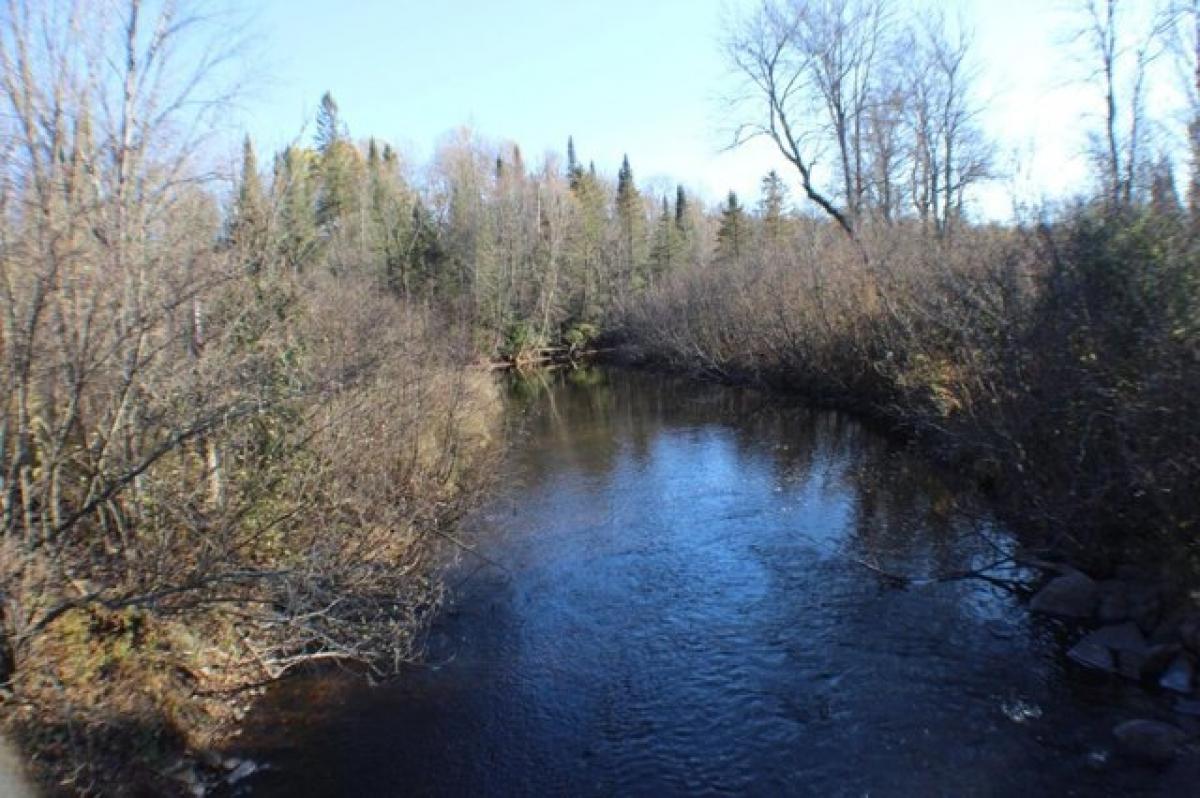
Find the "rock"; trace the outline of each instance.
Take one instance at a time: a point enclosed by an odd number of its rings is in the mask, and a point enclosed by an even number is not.
[[[1150,646],[1145,654],[1141,667],[1140,678],[1146,680],[1157,681],[1181,652],[1183,647],[1176,643],[1167,643]]]
[[[1180,639],[1180,626],[1191,614],[1178,608],[1165,615],[1153,631],[1150,638],[1152,643],[1178,643]]]
[[[1120,580],[1107,580],[1098,584],[1098,593],[1097,618],[1104,623],[1117,623],[1128,620],[1136,622],[1141,629],[1148,633],[1154,630],[1159,620],[1161,605],[1160,590],[1152,584],[1131,582]]]
[[[1105,626],[1089,634],[1087,638],[1097,643],[1105,646],[1115,651],[1131,651],[1144,655],[1148,649],[1145,639],[1137,625],[1133,621],[1120,624]]]
[[[1068,656],[1084,666],[1117,673],[1132,679],[1140,679],[1142,666],[1149,649],[1137,625],[1131,622],[1107,626],[1088,634],[1068,652]]]
[[[1091,617],[1096,607],[1099,597],[1096,583],[1083,573],[1074,573],[1055,578],[1045,585],[1031,600],[1030,607],[1032,611],[1069,618],[1085,619]]]
[[[1125,722],[1114,728],[1114,733],[1122,753],[1135,760],[1152,764],[1165,764],[1175,758],[1177,749],[1186,739],[1185,732],[1172,725],[1154,720],[1139,719]]]
[[[1080,641],[1068,651],[1068,657],[1083,666],[1108,672],[1116,672],[1117,664],[1111,650],[1107,647],[1091,640],[1090,636]]]
[[[1179,623],[1178,630],[1178,636],[1184,646],[1194,653],[1200,653],[1200,616],[1190,614]]]
[[[1191,693],[1194,676],[1194,666],[1186,654],[1179,654],[1159,679],[1159,683],[1163,688],[1177,692],[1187,694]]]
[[[226,778],[228,784],[233,785],[252,775],[258,770],[258,766],[252,760],[244,760],[234,769],[230,772]]]
[[[1099,596],[1100,596],[1097,609],[1097,618],[1104,623],[1117,623],[1131,619],[1125,582],[1117,580],[1107,580],[1098,584]]]
[[[1117,673],[1124,677],[1133,681],[1140,681],[1143,667],[1145,660],[1145,654],[1141,652],[1127,651],[1118,651],[1115,656]]]

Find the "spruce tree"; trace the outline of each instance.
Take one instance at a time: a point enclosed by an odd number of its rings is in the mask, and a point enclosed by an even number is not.
[[[726,203],[721,212],[721,219],[717,234],[717,258],[721,263],[739,264],[746,244],[746,227],[744,210],[741,205],[735,192],[730,191]]]
[[[655,228],[653,246],[650,254],[652,278],[660,278],[671,272],[681,259],[683,236],[676,219],[676,215],[672,213],[667,197],[663,196],[661,203],[661,211]]]
[[[329,91],[321,97],[316,120],[315,142],[318,150],[324,154],[337,142],[345,138],[343,125],[340,118],[339,107]]]
[[[319,167],[320,180],[317,197],[316,212],[319,229],[328,237],[335,232],[343,218],[353,215],[357,211],[358,188],[361,178],[361,156],[349,140],[349,134],[339,115],[339,108],[328,91],[322,98],[317,120],[316,142],[320,156]]]
[[[577,189],[579,182],[583,175],[583,170],[578,161],[573,136],[569,136],[567,146],[567,171],[566,175],[571,189]]]
[[[616,204],[616,217],[618,228],[617,268],[620,287],[636,289],[644,285],[646,276],[644,272],[645,219],[640,192],[636,187],[630,162],[626,154],[619,171]]]
[[[567,254],[564,262],[568,283],[571,287],[567,305],[567,315],[575,322],[596,323],[602,320],[604,309],[610,306],[608,292],[611,288],[611,279],[605,279],[602,272],[605,255],[610,249],[606,242],[607,212],[606,192],[592,170],[580,174],[573,192],[573,206],[567,236]]]
[[[761,196],[759,206],[759,215],[761,219],[764,239],[769,246],[780,246],[786,238],[786,219],[787,191],[785,183],[775,170],[771,170],[761,181]]]
[[[312,186],[312,152],[295,146],[290,146],[276,158],[274,192],[280,212],[280,249],[285,263],[296,272],[302,271],[316,252],[317,242]]]
[[[267,208],[255,153],[251,138],[247,135],[244,140],[242,165],[237,194],[228,228],[228,238],[230,246],[237,250],[248,271],[253,274],[258,273],[265,263],[267,244],[266,239]]]

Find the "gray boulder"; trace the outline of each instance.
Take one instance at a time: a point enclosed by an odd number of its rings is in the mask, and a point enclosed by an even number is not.
[[[1182,651],[1182,647],[1176,643],[1150,645],[1145,655],[1141,666],[1140,677],[1145,680],[1152,681],[1157,681]]]
[[[1159,620],[1161,602],[1159,589],[1153,585],[1114,579],[1098,583],[1099,598],[1096,612],[1099,620],[1104,623],[1116,623],[1132,619],[1144,630],[1152,632]]]
[[[1114,733],[1121,751],[1127,756],[1138,761],[1151,764],[1166,764],[1175,758],[1178,748],[1188,737],[1181,729],[1169,724],[1153,720],[1139,719],[1125,722],[1114,728]]]
[[[1031,600],[1030,607],[1033,611],[1066,618],[1087,619],[1093,615],[1099,599],[1099,593],[1096,583],[1083,573],[1072,573],[1051,579]]]
[[[1185,694],[1191,694],[1194,678],[1194,666],[1186,654],[1180,654],[1172,662],[1160,678],[1159,682],[1160,686],[1166,689]]]
[[[1133,680],[1141,677],[1141,669],[1149,650],[1140,629],[1132,621],[1104,627],[1088,634],[1068,652],[1068,657],[1085,666],[1110,672],[1116,672]]]
[[[1080,641],[1068,651],[1068,657],[1082,666],[1107,672],[1115,672],[1118,667],[1112,651],[1107,647],[1091,640],[1089,636]]]

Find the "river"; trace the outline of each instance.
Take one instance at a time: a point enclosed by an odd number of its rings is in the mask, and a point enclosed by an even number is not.
[[[503,569],[465,559],[450,575],[459,587],[430,635],[428,662],[389,685],[368,687],[359,678],[327,674],[290,680],[271,692],[251,716],[241,749],[267,767],[240,785],[237,793],[268,796],[542,795],[984,796],[1185,794],[1196,773],[1136,767],[1112,753],[1111,728],[1157,700],[1133,686],[1081,671],[1062,655],[1068,631],[1057,622],[1029,616],[1019,595],[1006,585],[972,578],[938,582],[935,577],[988,564],[1013,544],[977,496],[953,488],[908,448],[840,413],[791,407],[753,391],[623,371],[585,371],[526,382],[514,389],[513,408],[525,418],[494,499],[471,523],[470,536]],[[867,565],[907,577],[903,583],[883,577]],[[997,569],[1001,582],[1028,575]]]

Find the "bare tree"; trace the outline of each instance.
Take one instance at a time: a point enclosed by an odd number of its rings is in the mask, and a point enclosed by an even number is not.
[[[891,224],[908,206],[942,236],[962,212],[966,192],[988,174],[992,152],[979,127],[969,35],[960,25],[952,32],[943,15],[930,12],[922,23],[904,29],[893,17],[887,0],[764,0],[758,11],[745,20],[727,48],[730,62],[747,83],[738,103],[750,118],[736,129],[735,144],[756,136],[768,136],[798,172],[806,194],[853,239],[858,239],[864,221],[874,218]]]
[[[943,14],[930,14],[904,37],[902,49],[904,102],[910,151],[908,160],[911,182],[911,200],[919,219],[933,228],[939,236],[945,235],[962,214],[966,190],[990,175],[993,148],[978,125],[979,110],[972,92],[976,75],[970,63],[971,36],[960,26],[951,34]]]
[[[1146,21],[1142,24],[1129,19],[1131,4],[1120,0],[1082,0],[1081,7],[1083,21],[1075,36],[1084,48],[1084,57],[1091,68],[1088,79],[1096,81],[1101,88],[1103,109],[1100,130],[1093,135],[1090,150],[1108,204],[1114,208],[1129,207],[1144,193],[1143,176],[1154,155],[1151,144],[1152,132],[1145,114],[1150,67],[1165,53],[1168,33],[1174,25],[1174,10],[1159,2],[1137,6]]]
[[[739,105],[751,105],[753,120],[742,123],[735,131],[735,145],[756,136],[767,136],[798,172],[806,195],[853,239],[867,206],[871,168],[868,162],[869,112],[877,96],[877,72],[883,48],[888,4],[886,0],[765,0],[757,12],[746,18],[726,47],[730,64],[747,82],[747,92],[737,100]]]

